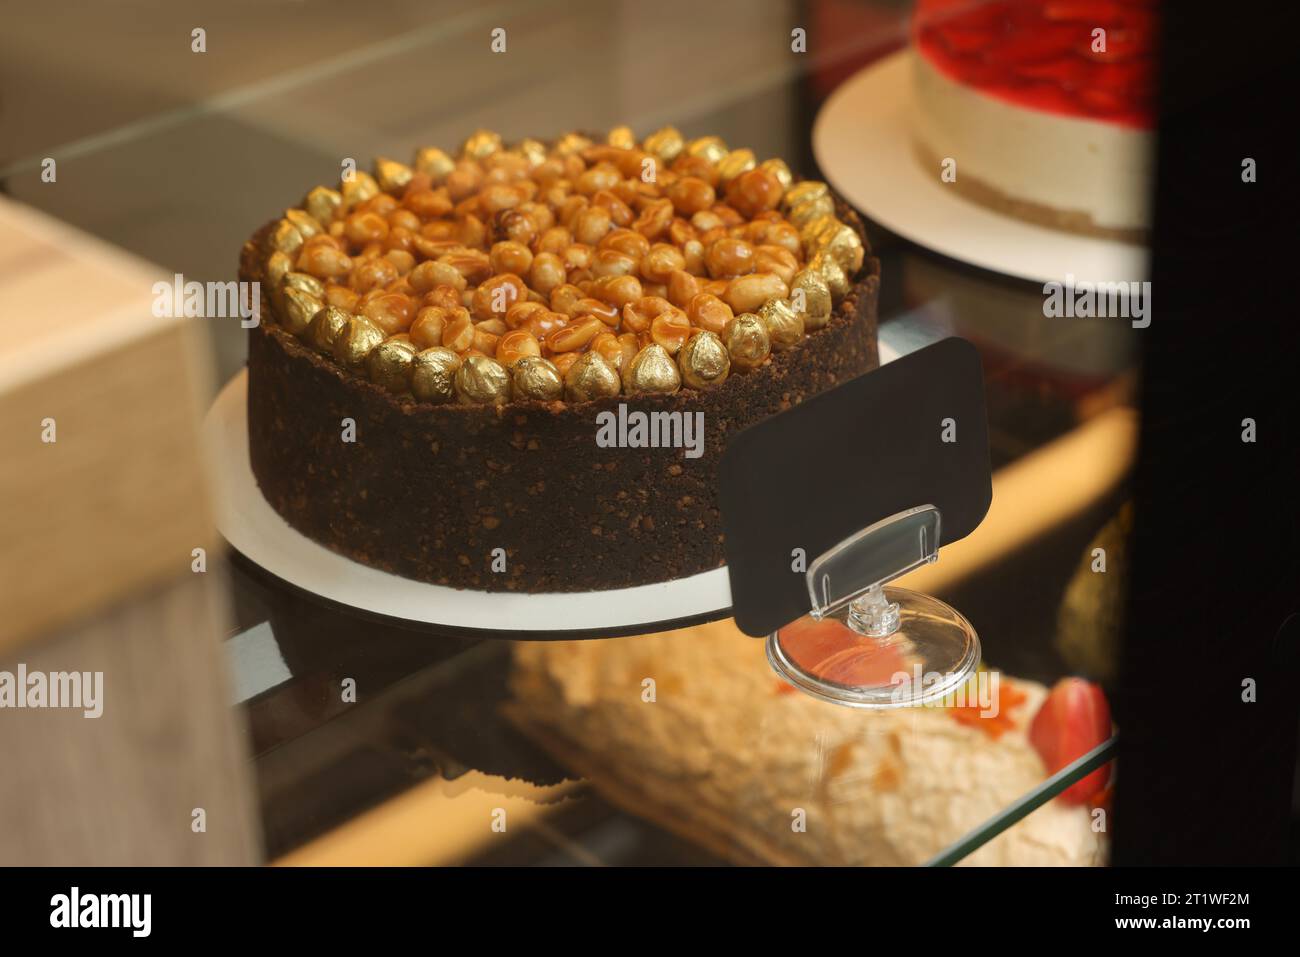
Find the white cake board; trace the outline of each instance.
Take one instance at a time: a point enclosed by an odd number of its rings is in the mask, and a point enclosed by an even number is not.
[[[941,183],[936,171],[926,171],[914,156],[910,119],[914,108],[910,52],[905,49],[867,67],[841,85],[822,108],[813,128],[813,146],[816,159],[830,185],[873,221],[904,238],[956,260],[1011,276],[1036,282],[1061,281],[1070,273],[1079,281],[1139,281],[1147,278],[1149,255],[1145,247],[1112,240],[1076,235],[1023,222],[964,199],[951,184]]]
[[[559,637],[648,633],[724,617],[730,614],[731,595],[726,567],[668,582],[605,591],[532,594],[460,590],[400,577],[356,562],[319,545],[288,525],[262,496],[250,466],[247,426],[247,370],[243,370],[223,388],[205,418],[204,439],[213,471],[217,527],[226,540],[247,559],[285,583],[328,602],[367,615],[453,632],[526,633]],[[881,347],[881,362],[897,357],[891,350]]]

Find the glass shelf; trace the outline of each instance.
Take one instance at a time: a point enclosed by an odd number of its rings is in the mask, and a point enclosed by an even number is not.
[[[409,156],[419,144],[455,145],[478,126],[500,130],[507,138],[626,123],[643,132],[671,121],[688,135],[715,134],[817,176],[809,134],[819,106],[839,81],[905,43],[909,4],[902,2],[688,2],[396,3],[363,19],[333,16],[344,4],[287,5],[214,14],[207,25],[159,0],[147,0],[149,30],[118,38],[108,59],[95,52],[95,10],[72,32],[59,30],[59,11],[33,8],[0,44],[0,75],[13,65],[25,88],[47,90],[44,109],[23,97],[0,120],[0,191],[190,279],[229,281],[242,243],[254,229],[317,182],[335,181],[344,157]],[[256,768],[267,853],[277,858],[375,810],[424,781],[462,779],[472,772],[549,787],[580,778],[575,796],[511,838],[453,860],[474,863],[720,863],[738,859],[729,840],[687,839],[625,796],[620,800],[508,721],[517,651],[508,641],[437,638],[330,610],[288,589],[233,556],[228,571],[237,623],[226,642]],[[1048,472],[1054,445],[1128,403],[1137,357],[1126,325],[1045,320],[1040,288],[949,261],[869,225],[874,252],[883,263],[880,337],[903,353],[949,334],[972,340],[984,359],[994,471],[1031,461]],[[1106,680],[1105,639],[1063,644],[1062,600],[1092,540],[1125,500],[1122,488],[1087,501],[1015,549],[993,554],[937,593],[976,625],[988,663],[1041,686],[1075,672]],[[1065,768],[1006,802],[966,836],[936,833],[918,862],[955,863],[1036,809],[1044,788],[1068,787],[1088,772]],[[237,323],[211,319],[218,386],[243,366],[246,341]],[[758,756],[778,726],[763,723],[743,745]],[[791,29],[808,30],[808,54],[789,55]],[[41,36],[59,36],[60,50],[39,61],[22,50],[47,50]],[[207,28],[208,53],[189,52],[190,30]],[[342,702],[337,688],[347,677],[357,682],[357,703]],[[507,53],[490,53],[490,31],[507,30]],[[57,183],[41,182],[41,160],[58,159]]]
[[[980,825],[928,861],[927,866],[942,867],[955,865],[988,842],[1011,827],[1097,769],[1111,762],[1117,752],[1118,735],[1115,735],[1086,754],[1051,775],[1039,785]]]

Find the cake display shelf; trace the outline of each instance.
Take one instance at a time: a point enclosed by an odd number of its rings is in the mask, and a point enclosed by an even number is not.
[[[1055,230],[1005,215],[967,200],[917,160],[912,125],[915,109],[910,52],[905,50],[875,62],[841,85],[819,113],[813,131],[814,154],[829,184],[863,214],[894,233],[945,256],[998,273],[1035,282],[1062,282],[1070,275],[1077,281],[1139,281],[1148,275],[1148,251],[1143,245]]]

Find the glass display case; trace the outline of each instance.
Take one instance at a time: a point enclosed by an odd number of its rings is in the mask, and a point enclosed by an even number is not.
[[[882,354],[903,355],[950,335],[970,340],[983,359],[995,499],[984,529],[902,583],[942,598],[975,626],[984,652],[981,675],[1000,674],[1002,718],[967,707],[873,714],[802,698],[767,669],[762,641],[741,635],[725,618],[655,635],[530,641],[452,633],[354,610],[296,588],[231,550],[223,563],[236,618],[224,645],[252,758],[266,859],[294,863],[507,864],[934,863],[1106,863],[1107,792],[1069,796],[1112,768],[1113,741],[1097,740],[1055,769],[1045,765],[1028,729],[1050,688],[1077,675],[1104,689],[1114,677],[1120,594],[1096,566],[1098,548],[1112,567],[1124,561],[1138,353],[1130,323],[1047,317],[1043,282],[959,261],[861,211],[873,253],[881,262],[879,337]],[[815,130],[834,93],[907,50],[913,5],[889,0],[778,2],[544,2],[386,3],[363,9],[335,2],[194,10],[153,2],[141,29],[104,48],[88,40],[121,15],[106,7],[84,9],[68,24],[61,9],[42,10],[7,28],[0,72],[44,93],[35,99],[8,82],[0,188],[7,195],[190,280],[230,281],[248,235],[312,184],[335,181],[344,158],[407,157],[421,145],[453,146],[481,127],[510,139],[629,125],[641,135],[667,124],[785,159],[796,175],[845,185],[873,177],[869,154],[854,164]],[[245,365],[246,334],[235,321],[206,319],[216,361],[212,393]],[[41,178],[45,156],[58,156],[57,189]],[[49,32],[68,30],[71,42],[50,47]]]

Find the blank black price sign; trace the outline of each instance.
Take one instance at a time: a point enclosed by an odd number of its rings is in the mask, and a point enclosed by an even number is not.
[[[767,634],[810,611],[804,570],[814,558],[860,530],[913,506],[932,505],[941,511],[940,546],[964,538],[983,520],[991,500],[991,473],[982,369],[976,349],[964,339],[948,338],[903,357],[738,433],[729,444],[722,463],[720,492],[734,615],[741,630],[755,636]]]

